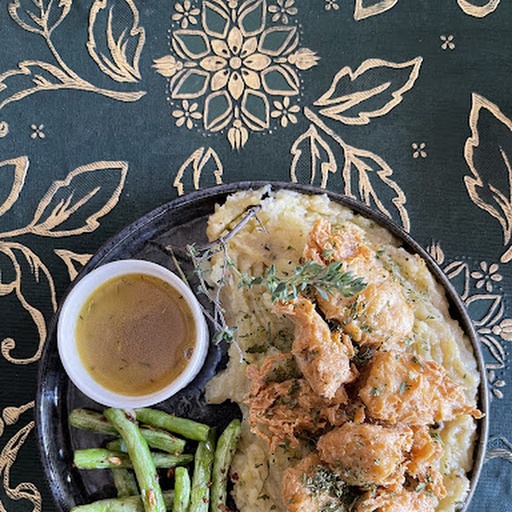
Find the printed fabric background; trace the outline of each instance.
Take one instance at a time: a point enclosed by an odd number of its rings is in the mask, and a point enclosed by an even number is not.
[[[470,511],[512,511],[512,382],[510,349],[512,340],[512,95],[512,2],[503,0],[189,0],[151,2],[140,0],[0,0],[0,495],[0,512],[55,510],[38,456],[33,414],[38,364],[50,321],[66,288],[94,252],[121,228],[162,203],[199,188],[246,179],[291,181],[312,184],[357,198],[388,215],[405,228],[435,257],[465,301],[479,334],[486,365],[491,403],[490,436],[486,462]]]

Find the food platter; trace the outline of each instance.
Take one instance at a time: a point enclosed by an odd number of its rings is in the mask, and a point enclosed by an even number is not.
[[[93,434],[76,431],[68,426],[67,418],[70,411],[78,407],[99,408],[96,404],[80,393],[69,381],[61,364],[56,347],[56,316],[51,325],[40,364],[36,404],[37,435],[44,469],[58,509],[65,512],[75,505],[110,495],[113,491],[112,484],[101,470],[83,473],[73,468],[72,459],[73,449],[90,446]],[[74,284],[96,267],[115,260],[130,258],[149,260],[175,270],[172,257],[164,247],[171,245],[176,248],[183,248],[189,244],[202,244],[207,242],[205,233],[207,220],[217,204],[222,204],[228,195],[239,190],[255,189],[268,184],[263,182],[241,182],[201,190],[167,203],[152,211],[125,228],[104,245],[91,259],[79,275]],[[460,324],[472,343],[481,379],[479,391],[479,408],[484,414],[488,412],[486,381],[477,337],[463,304],[447,278],[426,251],[403,230],[383,215],[350,198],[308,186],[277,182],[271,184],[274,189],[289,189],[308,194],[326,193],[331,199],[367,217],[386,228],[398,239],[407,250],[422,257],[432,273],[444,288],[450,305],[450,313]],[[225,363],[225,346],[211,344],[204,367],[196,379],[180,393],[166,402],[159,404],[157,408],[223,428],[232,418],[240,415],[238,406],[229,402],[218,405],[207,405],[202,395],[205,385]],[[469,502],[477,482],[483,461],[487,434],[487,414],[479,423],[473,470],[471,474],[471,488],[465,508]],[[181,263],[185,272],[190,270],[185,262]]]

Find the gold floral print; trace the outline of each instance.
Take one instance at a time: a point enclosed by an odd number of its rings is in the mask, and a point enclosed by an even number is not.
[[[476,288],[479,289],[484,288],[489,293],[493,291],[494,284],[502,281],[503,277],[502,275],[498,273],[499,265],[495,263],[490,265],[485,261],[480,262],[480,269],[471,273],[471,277],[477,280],[476,283]]]
[[[366,0],[355,0],[354,19],[357,20],[362,20],[369,17],[373,16],[378,15],[392,8],[397,4],[398,0],[382,0],[375,2],[369,2]]]
[[[32,504],[32,512],[39,512],[42,507],[42,498],[40,493],[36,486],[30,482],[11,482],[11,471],[18,458],[20,450],[35,427],[34,421],[29,421],[23,426],[18,429],[11,438],[6,441],[0,453],[0,475],[2,479],[4,492],[7,498],[14,501],[25,500]],[[35,405],[33,401],[18,407],[12,406],[4,408],[2,412],[2,419],[0,419],[0,438],[7,436],[6,426],[14,426],[26,411],[31,411]],[[0,510],[6,510],[0,501]]]
[[[68,250],[62,249],[55,249],[54,251],[57,256],[64,262],[67,268],[70,281],[73,281],[81,269],[89,260],[93,256],[90,254],[79,254]]]
[[[456,45],[455,46],[454,39],[454,35],[450,35],[446,36],[447,35],[442,35],[441,34],[440,39],[442,42],[440,47],[444,50],[454,50]]]
[[[463,11],[467,14],[476,17],[481,18],[486,16],[490,14],[496,10],[499,5],[501,0],[488,0],[483,6],[481,3],[474,0],[457,0],[458,4]]]
[[[172,31],[171,38],[173,53],[155,60],[153,66],[158,73],[170,79],[169,83],[171,100],[194,100],[202,117],[203,130],[211,133],[225,131],[232,148],[239,149],[245,145],[251,131],[269,131],[271,102],[300,95],[300,81],[299,72],[317,65],[318,58],[315,53],[307,48],[299,47],[299,34],[297,26],[290,24],[290,17],[297,12],[293,2],[286,0],[267,6],[266,0],[240,3],[217,0],[208,0],[202,4],[200,29],[179,28]],[[272,15],[269,23],[267,13]]]
[[[416,159],[421,158],[425,158],[427,157],[426,144],[425,142],[421,142],[419,143],[412,143],[411,146],[413,151],[412,156]]]
[[[363,125],[387,114],[402,102],[405,94],[412,89],[418,77],[423,59],[417,57],[409,61],[398,63],[376,59],[367,59],[354,72],[348,65],[336,73],[327,91],[309,107],[303,107],[303,113],[311,124],[295,141],[290,150],[292,157],[290,175],[292,182],[304,182],[326,188],[329,181],[337,175],[341,181],[343,193],[381,211],[386,216],[397,218],[406,231],[410,229],[409,215],[405,206],[406,195],[393,177],[393,171],[383,158],[371,151],[353,146],[336,131],[325,123],[322,117],[347,125]],[[297,112],[291,112],[294,117],[290,118],[291,107],[283,101],[272,115],[282,119],[286,113],[287,121],[293,122]],[[426,156],[425,143],[419,143],[412,149],[419,152],[417,156]]]
[[[512,341],[512,318],[506,317],[505,300],[502,291],[494,289],[495,285],[502,281],[502,276],[497,272],[500,266],[496,263],[481,262],[476,270],[471,268],[469,261],[455,260],[446,264],[444,252],[438,244],[434,244],[429,248],[429,252],[445,273],[463,301],[473,322],[479,340],[488,352],[485,363],[490,390],[494,397],[499,399],[504,398],[504,390],[506,383],[504,375],[509,363],[509,356],[504,344]]]
[[[32,132],[31,134],[31,138],[34,139],[44,139],[45,137],[44,129],[44,125],[42,124],[37,125],[32,123],[31,128]]]
[[[276,4],[268,6],[268,10],[272,15],[272,22],[280,22],[284,24],[288,24],[290,18],[298,13],[298,10],[295,6],[295,0],[276,0]]]
[[[496,437],[491,437],[489,440],[488,447],[485,454],[485,462],[496,458],[500,458],[512,464],[512,444],[506,437],[502,436],[498,436]]]
[[[273,102],[275,110],[270,115],[274,118],[279,118],[281,126],[285,129],[288,125],[288,123],[297,124],[298,122],[297,113],[301,112],[300,111],[300,107],[297,105],[290,105],[290,97],[284,97],[283,101],[277,100]]]
[[[194,126],[194,121],[202,119],[202,115],[198,110],[198,103],[191,103],[187,100],[183,100],[180,108],[173,111],[172,114],[176,119],[176,126],[180,127],[185,125],[187,129],[192,129]]]
[[[87,50],[102,72],[117,82],[138,82],[141,78],[139,67],[139,60],[145,41],[145,29],[139,25],[139,14],[133,0],[125,0],[121,2],[115,2],[111,0],[95,0],[90,10],[89,18]],[[131,26],[125,27],[126,20],[131,20]],[[115,18],[120,18],[119,23],[115,23]]]
[[[198,23],[197,19],[201,11],[197,8],[193,8],[190,0],[186,0],[182,3],[178,2],[174,5],[175,12],[172,16],[172,20],[179,22],[182,29],[187,29],[191,25],[195,25]]]
[[[507,153],[505,144],[493,136],[486,136],[489,130],[480,133],[479,128],[480,117],[485,115],[486,123],[491,122],[501,129],[499,133],[508,140],[512,135],[512,120],[501,111],[498,106],[478,94],[473,94],[471,111],[469,117],[469,124],[471,131],[471,136],[467,139],[464,149],[464,155],[472,175],[465,177],[465,184],[471,199],[478,207],[485,211],[498,221],[502,228],[505,251],[501,257],[501,263],[509,263],[512,259],[512,156]],[[485,165],[485,162],[492,162],[492,165]]]
[[[412,88],[417,80],[423,59],[417,56],[416,58],[406,62],[398,63],[376,59],[369,59],[365,61],[354,71],[348,66],[341,69],[335,76],[329,88],[313,105],[322,107],[319,112],[323,115],[346,124],[368,124],[372,118],[385,115],[399,104],[403,99],[404,94]],[[372,105],[371,110],[365,110],[365,105]],[[378,103],[378,108],[374,107],[375,99]]]
[[[197,190],[201,188],[201,181],[207,178],[211,174],[214,178],[216,184],[222,184],[223,166],[221,161],[215,150],[210,147],[198,147],[185,161],[180,167],[174,180],[173,185],[176,189],[179,196],[183,195],[186,190],[186,186],[185,181],[192,181],[193,190]]]
[[[339,10],[339,5],[337,4],[337,0],[325,0],[325,5],[324,7],[326,11],[331,11],[329,10],[335,11]]]
[[[406,230],[410,230],[410,223],[409,216],[405,207],[406,197],[403,191],[396,182],[392,179],[393,171],[381,157],[370,151],[352,146],[324,123],[316,114],[306,107],[304,113],[307,119],[313,124],[296,140],[291,149],[292,159],[290,173],[292,182],[305,182],[326,188],[330,176],[339,174],[342,184],[342,190],[345,195],[357,199],[391,217],[398,215],[399,221]],[[306,175],[299,175],[299,170],[306,170]],[[338,159],[344,163],[339,170]],[[340,157],[335,155],[341,151]]]
[[[111,211],[117,202],[124,185],[127,168],[126,162],[104,162],[100,161],[80,167],[70,172],[65,179],[53,182],[37,205],[30,221],[22,227],[14,227],[8,231],[0,232],[0,253],[7,263],[0,276],[0,302],[3,297],[15,297],[20,305],[30,317],[38,334],[38,342],[33,354],[28,357],[20,357],[15,354],[17,343],[13,337],[7,337],[1,341],[1,353],[4,359],[14,364],[28,364],[39,360],[47,332],[47,321],[38,303],[29,294],[37,287],[41,295],[45,295],[49,311],[56,311],[57,303],[54,281],[48,266],[33,250],[19,240],[21,236],[29,234],[40,237],[57,238],[79,235],[96,230],[99,225],[99,219]],[[0,172],[11,176],[11,186],[7,195],[0,198],[0,215],[4,214],[16,205],[25,182],[29,161],[27,157],[21,157],[0,163]]]
[[[8,11],[11,17],[21,28],[43,38],[54,59],[54,63],[31,59],[20,61],[16,69],[10,69],[0,74],[0,109],[13,102],[19,101],[35,93],[68,89],[93,92],[114,99],[127,102],[140,100],[145,91],[123,92],[97,87],[80,76],[66,64],[53,42],[52,36],[54,32],[68,15],[73,5],[73,0],[62,0],[58,2],[51,0],[11,0],[8,6]],[[137,82],[140,78],[138,63],[145,37],[143,28],[138,26],[138,12],[132,0],[95,0],[90,10],[88,49],[91,56],[102,72],[118,82]],[[119,27],[119,23],[132,19],[131,27]],[[123,14],[119,19],[114,14],[119,8]],[[124,13],[126,6],[130,14]]]

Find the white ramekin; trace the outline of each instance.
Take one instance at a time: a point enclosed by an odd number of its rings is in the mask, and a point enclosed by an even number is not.
[[[93,270],[82,278],[72,287],[63,304],[59,316],[57,330],[58,351],[65,370],[72,382],[87,396],[100,404],[111,407],[132,408],[150,406],[169,398],[190,383],[202,368],[208,351],[209,338],[207,325],[200,305],[190,288],[174,273],[162,266],[148,261],[132,259],[127,259],[107,263]],[[105,282],[115,277],[135,273],[151,275],[168,283],[184,296],[193,315],[196,329],[195,349],[183,372],[171,383],[162,389],[147,395],[129,396],[116,393],[107,389],[94,380],[83,365],[77,349],[76,338],[76,323],[83,304],[94,291]]]

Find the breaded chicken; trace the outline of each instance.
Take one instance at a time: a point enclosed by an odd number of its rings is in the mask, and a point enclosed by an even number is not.
[[[412,335],[412,329],[414,321],[414,314],[401,285],[393,277],[378,258],[377,252],[365,242],[363,230],[347,226],[335,231],[327,220],[317,222],[310,233],[304,253],[305,258],[325,265],[333,261],[343,262],[343,271],[349,271],[358,277],[363,278],[367,285],[361,292],[352,297],[344,297],[339,294],[331,294],[327,300],[321,296],[317,297],[318,303],[326,318],[337,321],[351,337],[353,341],[362,344],[380,345],[389,347],[402,343],[404,339]]]
[[[304,378],[287,378],[277,381],[273,380],[277,365],[284,363],[294,356],[281,354],[267,357],[260,369],[253,365],[247,368],[247,375],[251,382],[248,399],[249,409],[249,415],[248,419],[252,431],[267,440],[272,452],[281,444],[290,443],[291,448],[298,445],[297,437],[301,434],[307,433],[312,434],[328,426],[334,426],[343,423],[347,418],[341,407],[348,399],[344,389],[340,387],[334,398],[329,401],[318,395]]]
[[[429,493],[425,492],[410,491],[402,488],[397,492],[384,489],[380,489],[376,492],[368,492],[366,496],[360,501],[355,509],[355,512],[435,512],[438,503],[437,499]]]
[[[359,391],[359,395],[367,408],[366,412],[369,417],[393,423],[406,423],[410,425],[425,425],[452,419],[457,415],[464,414],[471,414],[478,418],[480,414],[474,407],[467,404],[463,390],[450,377],[442,366],[435,362],[421,360],[416,356],[394,351],[387,352],[376,352],[369,363],[369,373],[365,383]]]
[[[443,454],[443,447],[440,439],[431,432],[429,426],[417,426],[412,428],[413,432],[413,445],[408,457],[410,459],[407,465],[406,473],[418,482],[417,488],[424,489],[433,493],[442,500],[446,495],[446,489],[443,483],[443,477],[441,471],[441,461]]]
[[[321,460],[340,476],[343,481],[350,485],[364,486],[373,484],[387,486],[398,490],[403,483],[407,451],[411,450],[413,439],[413,432],[408,426],[397,426],[390,428],[378,425],[348,422],[320,437],[317,444],[317,449]]]
[[[351,359],[354,355],[354,350],[349,338],[341,334],[337,331],[331,332],[328,325],[318,313],[314,305],[309,299],[299,296],[296,300],[284,303],[277,303],[274,307],[274,312],[285,315],[292,320],[295,326],[294,338],[292,348],[292,352],[301,371],[315,392],[326,399],[332,399],[343,384],[353,381],[357,373],[355,369],[351,364]]]
[[[284,472],[282,482],[282,500],[286,508],[286,512],[317,512],[321,510],[335,510],[338,501],[329,487],[330,480],[327,483],[324,475],[330,473],[323,465],[317,453],[313,452],[300,461],[296,466],[291,466]]]

